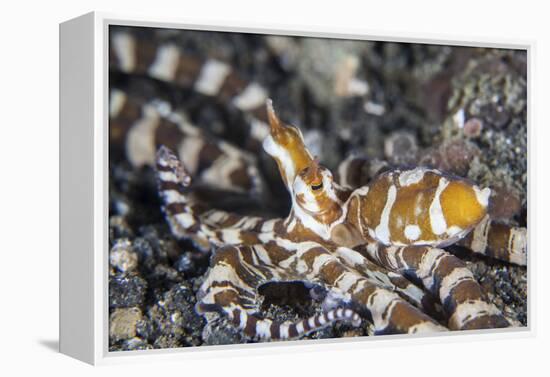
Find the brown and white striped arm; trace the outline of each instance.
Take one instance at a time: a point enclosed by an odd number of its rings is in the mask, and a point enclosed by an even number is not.
[[[394,290],[402,297],[411,303],[420,308],[425,312],[430,314],[437,313],[437,306],[432,295],[426,292],[412,282],[401,275],[378,265],[372,262],[356,250],[344,247],[338,247],[333,251],[346,265],[353,268],[368,278],[378,282],[383,286],[390,290]]]
[[[527,262],[527,229],[522,227],[512,227],[508,225],[494,222],[487,215],[474,229],[467,237],[459,241],[458,244],[466,247],[473,252],[522,266],[526,266]]]
[[[162,203],[162,209],[169,224],[173,235],[179,238],[190,239],[194,241],[197,247],[204,251],[209,251],[212,245],[222,246],[223,242],[216,235],[215,229],[207,225],[202,223],[199,217],[201,210],[200,206],[190,201],[188,195],[188,188],[191,183],[191,178],[185,168],[178,159],[168,148],[161,146],[157,152],[156,167],[158,190]]]
[[[342,263],[338,257],[319,244],[314,242],[292,243],[287,240],[279,240],[279,245],[294,252],[297,259],[295,269],[305,275],[308,281],[319,282],[328,286],[334,290],[348,302],[353,304],[353,308],[360,313],[364,313],[373,324],[375,334],[418,333],[445,331],[446,329],[420,310],[402,298],[395,292],[385,287],[379,280],[367,277]],[[287,261],[283,261],[278,264],[287,265]]]
[[[228,246],[218,249],[212,257],[211,266],[201,287],[198,296],[199,300],[196,306],[197,312],[201,314],[212,312],[227,316],[236,327],[242,330],[249,339],[270,340],[285,340],[297,338],[330,325],[338,321],[350,322],[353,326],[358,326],[361,321],[359,315],[349,308],[341,308],[331,309],[324,312],[296,322],[289,321],[283,322],[258,317],[257,313],[259,308],[258,288],[263,284],[273,281],[296,281],[298,277],[277,268],[271,258],[278,255],[273,255],[263,247],[259,245],[254,247],[242,246],[243,247]],[[288,257],[294,258],[289,252]]]
[[[413,246],[401,247],[388,247],[374,242],[367,245],[366,250],[371,257],[386,268],[422,282],[423,286],[439,299],[448,318],[448,327],[453,330],[478,329],[508,327],[509,323],[495,306],[486,299],[481,287],[475,279],[472,273],[460,259],[441,249],[430,247]]]
[[[261,142],[269,133],[266,110],[264,105],[267,98],[267,91],[257,82],[248,82],[243,79],[225,62],[213,59],[201,59],[184,52],[180,47],[171,42],[158,44],[128,32],[117,32],[112,34],[109,45],[109,57],[111,70],[132,74],[143,75],[165,82],[175,86],[189,89],[201,95],[217,98],[222,102],[244,113],[250,127],[251,143],[251,148],[256,151],[260,150]]]
[[[257,161],[254,156],[228,143],[207,135],[199,128],[191,124],[181,111],[173,111],[168,103],[157,100],[147,102],[118,89],[112,89],[110,95],[110,153],[121,153],[134,167],[138,168],[144,165],[154,166],[157,147],[163,145],[177,152],[189,172],[199,183],[222,190],[240,193],[258,194],[262,192],[264,187],[262,178],[257,167]]]
[[[284,234],[285,230],[284,221],[280,219],[265,220],[259,217],[240,215],[216,209],[209,209],[189,196],[189,187],[191,183],[191,178],[186,168],[172,151],[165,146],[161,146],[157,152],[156,168],[159,194],[163,204],[163,210],[173,233],[176,237],[193,240],[202,250],[208,251],[212,247],[221,247],[225,245],[254,245],[266,242],[277,234]]]

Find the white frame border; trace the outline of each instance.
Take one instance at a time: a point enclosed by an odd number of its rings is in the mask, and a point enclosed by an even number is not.
[[[93,49],[93,92],[93,135],[92,156],[71,156],[82,159],[91,158],[93,169],[93,202],[92,213],[84,214],[93,218],[93,266],[78,266],[84,270],[91,269],[92,279],[75,281],[68,286],[62,278],[66,270],[75,266],[67,266],[67,255],[77,253],[82,263],[90,258],[85,248],[76,249],[69,247],[80,240],[69,237],[81,223],[64,222],[64,215],[60,212],[60,351],[92,364],[110,364],[164,360],[201,359],[214,357],[253,356],[277,353],[282,354],[326,350],[328,346],[333,350],[367,349],[371,347],[404,346],[532,337],[536,335],[535,304],[533,300],[535,275],[535,253],[531,252],[533,223],[535,207],[530,204],[534,188],[532,171],[532,161],[528,160],[528,262],[528,326],[520,328],[480,330],[423,336],[397,335],[376,337],[346,338],[319,340],[301,340],[289,342],[212,346],[140,351],[108,352],[108,345],[108,167],[108,25],[119,25],[268,34],[277,34],[297,36],[436,44],[458,46],[518,49],[526,50],[528,62],[527,72],[528,106],[527,122],[528,126],[528,154],[534,155],[532,115],[532,93],[534,41],[478,38],[463,38],[438,34],[415,33],[381,32],[366,30],[273,24],[240,23],[221,21],[207,22],[181,19],[137,16],[93,12],[61,24],[60,29],[60,40],[73,31],[70,25],[90,21],[93,26],[93,46],[83,46]],[[82,199],[70,193],[71,182],[61,160],[60,171],[60,206]],[[77,118],[87,114],[73,114],[60,100],[60,156],[68,154],[70,149],[63,137],[70,125],[64,123],[63,114]],[[91,308],[93,317],[89,325],[93,327],[92,339],[74,334],[69,330],[83,326],[82,315]],[[80,308],[67,300],[82,292],[94,292]],[[60,71],[60,99],[68,90],[86,96],[78,86],[63,88],[62,83],[64,72]],[[66,59],[70,65],[72,59],[60,49],[60,64]],[[83,37],[75,32],[73,38]],[[64,237],[68,240],[64,245],[62,241]]]

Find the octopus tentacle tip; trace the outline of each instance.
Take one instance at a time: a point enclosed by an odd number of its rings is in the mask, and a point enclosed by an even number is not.
[[[168,170],[173,174],[177,182],[182,184],[185,186],[189,186],[191,183],[191,178],[188,172],[183,164],[179,159],[174,153],[174,152],[164,145],[160,145],[157,150],[156,156],[157,170],[164,171]]]
[[[157,159],[167,159],[168,157],[171,153],[169,149],[164,145],[160,145],[157,150]]]
[[[273,100],[271,98],[267,98],[266,101],[266,106],[268,110],[269,111],[273,111]]]

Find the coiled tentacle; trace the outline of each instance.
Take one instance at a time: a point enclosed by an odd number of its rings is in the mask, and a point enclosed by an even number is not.
[[[296,322],[288,321],[282,322],[271,319],[262,319],[257,316],[259,304],[258,288],[263,284],[273,281],[296,281],[298,277],[274,266],[269,254],[269,250],[260,246],[254,247],[240,247],[228,246],[217,250],[211,259],[211,267],[200,289],[199,298],[196,308],[200,314],[215,312],[228,317],[237,328],[241,329],[246,336],[252,339],[271,340],[282,340],[298,338],[314,331],[318,330],[338,321],[350,322],[353,326],[358,326],[362,320],[356,312],[348,308],[341,308],[331,309]],[[293,257],[289,252],[289,258]]]

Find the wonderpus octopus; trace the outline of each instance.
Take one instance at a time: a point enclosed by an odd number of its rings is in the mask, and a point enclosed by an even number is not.
[[[268,100],[268,114],[271,130],[263,145],[266,152],[275,159],[292,199],[291,213],[284,219],[266,219],[238,215],[205,207],[188,199],[187,192],[191,179],[184,166],[168,148],[160,146],[156,162],[160,194],[164,203],[164,211],[173,233],[179,237],[195,237],[215,248],[207,276],[200,289],[197,308],[198,313],[216,312],[229,317],[248,337],[266,339],[287,339],[296,338],[336,321],[345,320],[359,323],[362,315],[372,322],[376,334],[434,332],[438,331],[506,327],[508,323],[496,307],[485,300],[482,290],[472,274],[460,259],[439,248],[462,240],[473,230],[470,246],[475,251],[486,251],[480,245],[492,250],[491,224],[486,215],[490,190],[480,188],[464,179],[422,167],[406,170],[393,170],[375,177],[369,185],[352,190],[346,189],[335,182],[330,171],[319,165],[306,148],[300,130],[280,122]],[[258,288],[265,283],[303,281],[310,285],[321,284],[328,288],[325,312],[295,323],[279,323],[270,319],[258,317]],[[507,251],[510,260],[524,264],[525,242],[523,233],[517,229],[501,229],[509,239]],[[434,309],[433,297],[440,303],[445,317],[445,327],[422,311]]]
[[[474,252],[521,265],[526,265],[526,229],[494,223],[487,212],[491,190],[459,177],[428,167],[395,168],[372,177],[367,185],[356,187],[348,177],[361,161],[352,158],[343,162],[338,170],[339,182],[310,152],[299,129],[280,120],[260,85],[242,83],[222,63],[212,60],[201,62],[184,56],[172,45],[137,49],[130,35],[120,34],[113,37],[110,56],[112,68],[128,73],[150,75],[156,79],[193,87],[195,91],[207,96],[217,95],[250,115],[254,138],[275,161],[291,200],[291,210],[286,218],[267,219],[214,209],[197,198],[192,179],[230,191],[253,192],[263,185],[254,163],[255,157],[225,143],[215,144],[182,116],[162,103],[134,103],[122,92],[113,89],[110,100],[111,124],[111,143],[124,144],[128,160],[135,166],[156,165],[158,187],[164,214],[175,237],[194,241],[196,247],[211,254],[210,266],[197,295],[196,311],[210,320],[218,315],[225,316],[250,339],[273,340],[297,338],[338,321],[347,321],[356,326],[363,320],[371,322],[374,334],[419,333],[509,327],[510,323],[488,299],[472,273],[462,260],[441,248],[458,243]],[[303,282],[308,288],[323,287],[327,294],[323,296],[322,312],[302,320],[281,322],[261,316],[259,291],[266,283]],[[138,122],[124,120],[140,118]]]

